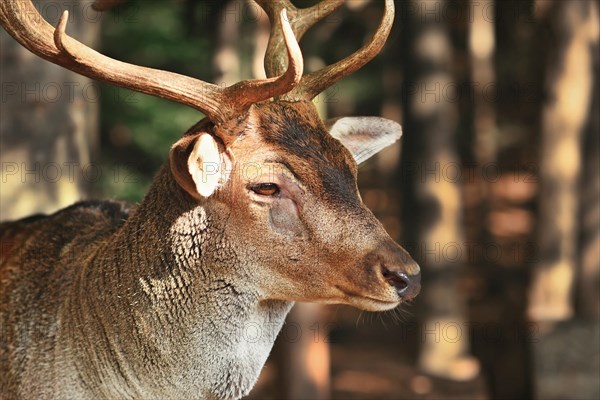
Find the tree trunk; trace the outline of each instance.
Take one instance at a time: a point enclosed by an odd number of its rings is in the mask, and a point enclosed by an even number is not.
[[[549,23],[557,42],[549,59],[546,85],[548,97],[543,107],[543,133],[540,164],[541,182],[539,232],[539,262],[534,271],[528,312],[532,321],[554,321],[565,320],[573,316],[573,285],[577,266],[578,208],[578,182],[581,170],[581,141],[590,110],[593,86],[592,51],[597,51],[593,44],[597,43],[598,25],[596,5],[590,1],[555,1],[549,13]]]
[[[493,0],[471,0],[472,16],[469,37],[472,73],[472,80],[477,86],[473,100],[475,137],[474,152],[478,167],[481,169],[497,160],[497,131],[495,105],[485,97],[483,88],[488,87],[496,82],[493,59],[495,47],[495,38],[494,23],[489,17],[493,4]],[[481,172],[476,176],[482,176]]]
[[[92,163],[91,152],[97,145],[98,87],[88,79],[38,58],[12,39],[5,31],[0,30],[0,54],[2,89],[0,136],[0,152],[2,171],[0,198],[0,220],[12,220],[34,213],[55,211],[85,197],[102,172],[98,166]],[[69,3],[70,16],[68,34],[91,47],[96,47],[100,29],[99,15],[90,8],[92,1]],[[65,3],[56,0],[40,3],[41,14],[55,25]]]
[[[408,248],[423,269],[423,289],[418,301],[423,307],[420,311],[422,347],[418,365],[424,372],[449,379],[464,380],[474,378],[478,372],[478,364],[469,354],[469,335],[465,320],[466,308],[457,284],[465,253],[462,220],[462,195],[456,173],[461,168],[455,147],[455,136],[459,117],[453,89],[456,80],[452,73],[454,51],[447,20],[439,17],[439,10],[443,10],[447,3],[422,0],[401,5],[412,8],[399,14],[406,16],[404,23],[406,27],[404,59],[406,63],[405,104],[406,115],[402,162],[402,173],[407,186],[404,191],[407,198],[404,219]]]
[[[318,400],[331,398],[330,379],[330,352],[328,340],[328,334],[323,306],[318,304],[297,303],[288,316],[273,353],[277,366],[277,397],[292,400],[311,399]]]
[[[580,182],[580,243],[579,257],[581,268],[578,283],[578,301],[577,314],[593,321],[600,321],[600,171],[600,115],[597,111],[600,107],[600,53],[592,51],[594,80],[593,92],[594,96],[590,110],[590,118],[583,145],[583,176]],[[591,43],[592,49],[598,49],[599,43],[598,34]],[[595,8],[596,15],[598,15],[598,9],[597,4]]]

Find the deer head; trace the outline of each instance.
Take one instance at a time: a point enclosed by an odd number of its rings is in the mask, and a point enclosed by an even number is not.
[[[203,112],[207,116],[187,132],[172,148],[169,155],[169,175],[193,205],[207,209],[227,209],[228,220],[221,228],[233,251],[253,267],[247,282],[265,299],[307,301],[350,304],[366,310],[387,310],[414,296],[419,292],[419,268],[404,249],[394,242],[362,202],[357,186],[357,165],[397,140],[401,134],[401,127],[395,122],[375,117],[345,118],[324,122],[319,118],[311,100],[329,86],[362,67],[380,51],[391,29],[394,11],[393,0],[386,0],[383,19],[371,41],[351,56],[321,70],[303,75],[303,59],[297,42],[307,29],[340,5],[343,1],[335,0],[306,9],[297,9],[288,1],[259,0],[273,24],[265,62],[268,79],[243,81],[224,88],[199,80],[169,72],[123,63],[102,55],[69,37],[65,32],[68,15],[64,13],[55,30],[42,19],[29,1],[3,1],[0,6],[2,25],[20,43],[39,56],[88,77],[184,104]]]

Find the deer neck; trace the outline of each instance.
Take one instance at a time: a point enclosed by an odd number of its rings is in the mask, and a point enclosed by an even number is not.
[[[163,168],[144,200],[106,247],[98,253],[95,265],[88,273],[101,275],[87,278],[79,286],[87,300],[93,324],[100,325],[105,337],[90,337],[94,341],[102,340],[109,351],[120,354],[119,376],[114,377],[134,392],[130,394],[148,396],[163,395],[164,385],[171,385],[178,395],[186,397],[188,393],[204,393],[205,397],[238,397],[244,395],[254,384],[292,303],[287,302],[261,301],[259,294],[245,286],[245,273],[253,267],[243,264],[223,231],[227,220],[226,209],[216,210],[193,202],[175,183],[168,168]],[[134,387],[155,387],[156,391],[151,393],[136,392]],[[105,282],[107,287],[92,286],[90,282]],[[138,376],[148,380],[136,384]]]

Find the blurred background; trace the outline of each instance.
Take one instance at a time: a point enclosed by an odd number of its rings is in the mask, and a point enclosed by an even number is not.
[[[396,21],[384,51],[364,68],[315,99],[324,118],[351,115],[379,115],[401,122],[404,132],[403,140],[360,167],[359,185],[364,200],[394,237],[423,267],[423,292],[413,303],[384,314],[365,313],[347,307],[298,304],[292,311],[250,399],[600,399],[600,300],[599,17],[598,2],[590,0],[396,0]],[[166,160],[169,147],[202,115],[181,105],[89,81],[35,57],[1,31],[0,54],[2,89],[0,132],[2,179],[0,189],[0,220],[16,219],[35,212],[52,212],[82,198],[114,198],[139,203],[159,166]],[[105,12],[94,11],[91,0],[36,1],[43,16],[55,25],[63,9],[71,12],[68,34],[113,58],[228,85],[242,79],[265,76],[262,63],[270,29],[267,17],[254,2],[240,0],[102,1]],[[307,33],[301,42],[307,70],[314,70],[349,55],[369,39],[379,23],[384,2],[376,0],[351,0]],[[296,7],[312,6],[317,1],[297,0]]]

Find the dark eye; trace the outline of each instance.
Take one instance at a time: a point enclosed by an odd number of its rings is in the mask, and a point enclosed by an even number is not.
[[[277,195],[280,191],[279,187],[276,184],[272,183],[262,183],[250,186],[250,190],[254,192],[259,195],[266,196],[272,196]]]

